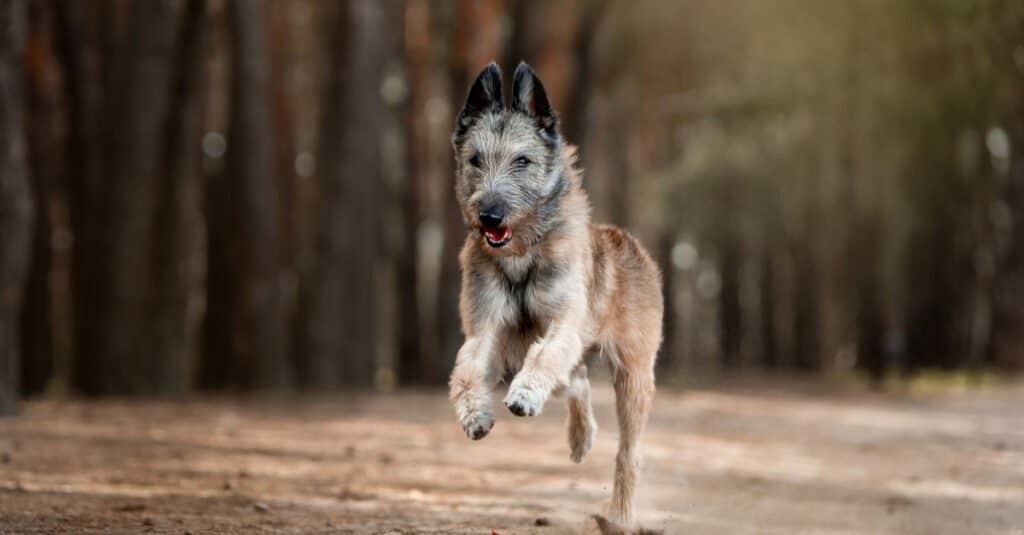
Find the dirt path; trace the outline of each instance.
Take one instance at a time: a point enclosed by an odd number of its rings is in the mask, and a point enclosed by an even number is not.
[[[596,446],[581,466],[570,463],[563,428],[565,413],[561,403],[550,404],[541,418],[524,421],[502,413],[492,434],[478,444],[463,437],[441,392],[280,402],[206,400],[185,402],[30,403],[21,419],[0,421],[0,533],[485,533],[577,533],[594,527],[590,518],[608,497],[616,436],[611,393],[599,387],[595,398],[601,430]],[[753,392],[694,392],[683,395],[660,392],[646,440],[647,461],[640,499],[641,519],[646,527],[670,533],[917,533],[1024,534],[1024,390],[1017,388],[966,397],[908,400],[861,396],[829,397]]]

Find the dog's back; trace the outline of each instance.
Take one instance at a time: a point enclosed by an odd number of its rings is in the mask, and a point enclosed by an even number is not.
[[[656,263],[637,240],[627,232],[613,225],[592,223],[590,229],[593,270],[589,290],[589,298],[592,316],[598,325],[597,342],[613,366],[621,366],[623,355],[655,353],[661,341],[663,307],[661,275]]]

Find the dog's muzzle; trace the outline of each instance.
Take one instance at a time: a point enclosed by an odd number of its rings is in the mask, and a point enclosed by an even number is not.
[[[501,203],[495,203],[484,208],[479,212],[478,217],[481,227],[482,233],[489,246],[496,248],[506,245],[511,239],[512,235],[511,230],[508,226],[503,224],[505,217],[505,208]]]

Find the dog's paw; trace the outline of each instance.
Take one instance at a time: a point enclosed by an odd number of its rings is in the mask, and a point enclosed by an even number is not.
[[[494,425],[495,419],[493,415],[488,412],[476,412],[469,415],[461,422],[464,430],[468,437],[473,440],[479,440],[483,438],[490,432]]]
[[[596,423],[591,423],[588,427],[576,429],[571,429],[569,438],[570,446],[570,458],[575,464],[580,464],[591,448],[596,434]]]
[[[513,414],[522,417],[539,415],[542,411],[545,400],[545,396],[539,392],[521,387],[512,387],[503,402]]]

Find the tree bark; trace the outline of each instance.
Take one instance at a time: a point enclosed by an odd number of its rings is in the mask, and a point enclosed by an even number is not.
[[[271,76],[271,94],[277,166],[280,247],[279,254],[281,297],[281,316],[286,326],[284,351],[290,367],[290,374],[293,379],[296,375],[296,330],[300,260],[308,249],[304,245],[302,230],[305,219],[300,194],[301,187],[296,165],[298,145],[302,137],[299,114],[311,102],[305,101],[305,95],[296,97],[293,71],[298,71],[302,60],[296,57],[296,42],[307,38],[288,14],[296,8],[292,2],[270,2],[267,6],[269,19],[267,30]]]
[[[32,2],[28,8],[28,25],[25,60],[26,90],[25,95],[28,118],[25,122],[28,146],[27,155],[33,186],[35,224],[31,262],[21,318],[22,373],[21,388],[23,395],[37,394],[45,388],[54,371],[54,354],[53,295],[51,285],[53,266],[49,202],[60,174],[61,156],[53,154],[53,147],[61,146],[62,141],[59,131],[61,103],[58,77],[54,76],[53,25],[52,3]]]
[[[418,235],[422,220],[421,205],[430,175],[431,160],[430,125],[427,119],[427,103],[430,95],[431,37],[429,0],[413,0],[407,3],[405,54],[405,63],[409,92],[405,113],[407,182],[401,192],[400,206],[403,216],[402,252],[398,258],[396,287],[400,300],[399,307],[398,378],[402,384],[438,384],[444,380],[434,364],[435,353],[429,348],[424,347],[422,321],[420,316]]]
[[[582,13],[574,41],[575,76],[570,86],[563,129],[566,139],[580,147],[580,163],[586,169],[586,148],[584,144],[587,138],[585,132],[588,122],[588,115],[590,108],[590,101],[593,90],[591,86],[593,81],[594,60],[593,47],[599,27],[609,3],[607,0],[592,0],[583,2]]]
[[[1019,297],[1024,289],[1024,228],[1015,223],[1006,232],[1007,249],[995,283],[991,349],[991,362],[997,366],[1013,370],[1024,370],[1024,304]],[[1013,221],[1024,221],[1024,154],[1019,150],[1013,150],[1004,199]],[[1004,122],[1013,147],[1024,147],[1024,73],[1019,68],[1016,72],[1016,90],[1011,104],[1006,111]],[[1014,39],[1020,46],[1024,44],[1024,27],[1019,26]],[[1008,5],[1017,5],[1012,2],[1004,2]]]
[[[57,5],[55,22],[58,54],[63,67],[65,100],[68,108],[65,180],[67,185],[71,227],[73,234],[71,257],[73,348],[70,384],[86,394],[98,394],[104,390],[106,375],[98,370],[109,367],[107,355],[98,352],[98,336],[101,328],[100,315],[95,312],[100,305],[102,294],[95,283],[100,269],[99,254],[103,205],[103,184],[100,173],[101,159],[101,137],[100,114],[103,77],[98,58],[99,41],[94,17],[90,16],[87,4],[74,0],[62,0]]]
[[[302,353],[302,384],[311,389],[329,388],[342,384],[364,387],[372,384],[376,365],[374,271],[378,255],[378,184],[380,176],[380,117],[382,113],[381,82],[383,64],[386,60],[385,33],[389,31],[383,5],[372,1],[360,0],[342,3],[331,57],[320,149],[320,205],[318,209],[318,260],[310,281],[303,290]]]
[[[764,240],[759,260],[760,268],[759,306],[760,310],[759,324],[761,341],[761,359],[763,367],[767,369],[774,369],[778,364],[777,320],[775,312],[776,304],[776,274],[774,252],[774,241]]]
[[[667,371],[677,372],[680,368],[679,334],[677,328],[677,312],[675,299],[678,281],[678,270],[672,261],[672,251],[676,242],[676,237],[673,231],[665,229],[661,231],[658,239],[656,253],[657,260],[662,269],[664,310],[663,325],[663,339],[657,362],[659,369]]]
[[[523,61],[532,64],[536,69],[540,52],[545,40],[544,31],[551,5],[545,2],[538,3],[523,1],[511,3],[506,11],[510,27],[508,34],[508,41],[505,47],[503,56],[500,60],[505,68],[513,72],[519,62]]]
[[[0,416],[14,414],[17,408],[18,382],[20,377],[19,318],[30,259],[33,213],[31,185],[29,181],[23,120],[22,66],[25,38],[26,3],[18,0],[5,0],[0,3],[0,241],[3,245],[0,249]]]
[[[162,136],[169,111],[170,64],[173,57],[176,11],[172,0],[154,0],[130,5],[132,23],[115,60],[113,83],[104,107],[111,120],[105,149],[106,163],[104,174],[109,180],[100,262],[104,265],[93,282],[106,296],[106,302],[96,311],[102,322],[96,355],[106,355],[110,366],[96,367],[92,372],[106,374],[104,393],[141,394],[160,389],[161,371],[151,365],[152,342],[151,315],[154,293],[151,263],[155,245],[154,216],[162,159]]]
[[[230,3],[228,16],[232,51],[231,107],[227,143],[227,170],[224,182],[227,189],[218,192],[214,209],[230,214],[230,221],[218,220],[230,226],[216,231],[230,242],[230,246],[215,249],[212,236],[209,250],[211,283],[228,284],[226,295],[228,320],[215,320],[224,330],[206,332],[208,336],[225,337],[226,353],[206,353],[206,359],[228,358],[231,377],[239,386],[252,389],[284,389],[290,382],[290,370],[286,359],[280,285],[278,182],[276,178],[275,142],[270,93],[270,67],[266,38],[266,4],[261,1],[235,0]],[[215,269],[229,271],[213,275]],[[211,313],[225,311],[211,308]]]
[[[179,30],[170,99],[173,120],[167,120],[163,149],[164,169],[158,197],[154,274],[156,298],[152,314],[154,331],[152,356],[154,368],[159,375],[155,392],[181,394],[190,386],[188,361],[194,344],[195,322],[189,315],[189,304],[196,294],[201,276],[196,267],[200,258],[198,225],[201,220],[198,189],[200,124],[199,119],[199,96],[202,74],[206,29],[206,0],[188,0]]]
[[[793,256],[795,260],[794,272],[796,276],[792,291],[793,321],[793,363],[796,369],[804,371],[817,371],[821,368],[820,341],[820,324],[816,309],[818,290],[815,275],[812,254],[805,239],[804,243],[793,245],[794,249]]]
[[[740,241],[733,236],[724,239],[721,245],[721,286],[718,310],[719,314],[719,330],[722,365],[724,369],[729,370],[739,367],[740,361],[741,342],[743,335],[743,312],[741,308],[740,291],[740,267],[742,254]],[[727,230],[728,234],[735,231]]]
[[[607,152],[606,160],[609,171],[607,183],[605,204],[608,208],[608,213],[612,223],[621,226],[627,226],[631,219],[630,204],[631,175],[629,143],[631,138],[631,126],[634,120],[627,108],[635,97],[631,94],[632,88],[620,83],[614,90],[615,96],[612,100],[613,109],[609,111],[607,138]]]
[[[851,244],[855,253],[850,256],[859,262],[855,267],[856,279],[855,320],[857,328],[857,365],[866,371],[873,385],[881,385],[887,369],[885,348],[883,342],[885,333],[882,274],[879,265],[880,254],[878,245],[881,241],[881,233],[873,220],[860,221],[860,232],[854,234],[855,242]]]

